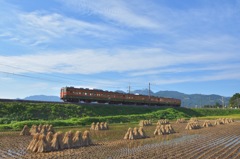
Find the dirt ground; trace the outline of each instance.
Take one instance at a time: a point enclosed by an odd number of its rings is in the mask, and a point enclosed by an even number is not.
[[[178,123],[170,122],[176,133],[168,135],[153,136],[153,133],[156,127],[156,123],[151,126],[144,127],[144,129],[149,138],[133,140],[123,140],[124,134],[126,133],[129,126],[128,124],[121,124],[110,127],[110,130],[98,131],[89,131],[94,145],[86,147],[82,147],[74,149],[67,149],[59,151],[44,153],[35,153],[27,151],[26,149],[32,138],[31,136],[19,136],[19,132],[0,132],[0,158],[30,158],[34,159],[41,158],[54,158],[83,159],[87,158],[91,159],[98,158],[105,158],[109,159],[118,158],[134,158],[139,159],[156,158],[171,159],[179,158],[186,159],[190,158],[198,159],[202,158],[203,159],[224,158],[228,159],[230,158],[235,159],[240,158],[240,122],[238,121],[228,124],[214,126],[206,128],[202,128],[194,130],[185,130],[187,123]],[[203,121],[199,121],[200,125],[203,125]],[[78,130],[78,128],[74,128],[73,131]],[[215,123],[212,119],[211,124]],[[89,127],[84,128],[89,130]]]

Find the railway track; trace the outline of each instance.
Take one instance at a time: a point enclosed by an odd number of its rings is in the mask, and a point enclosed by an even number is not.
[[[0,102],[16,102],[31,103],[49,103],[64,104],[68,104],[71,102],[59,102],[49,101],[45,101],[31,100],[17,99],[0,99]]]
[[[119,106],[132,107],[136,107],[153,108],[161,108],[159,107],[164,108],[164,107],[168,108],[172,106],[154,106],[150,105],[152,106],[144,105],[133,105],[117,104],[112,104],[104,103],[106,104],[100,103],[84,103],[80,102],[82,103],[70,102],[65,102],[49,101],[44,101],[32,100],[16,99],[0,99],[0,102],[13,102],[30,103],[42,103],[59,104],[74,104],[78,105],[95,106],[101,106],[105,105],[114,106]]]

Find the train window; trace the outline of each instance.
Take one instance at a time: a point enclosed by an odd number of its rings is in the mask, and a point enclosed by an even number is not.
[[[87,95],[86,91],[84,94],[85,95]]]

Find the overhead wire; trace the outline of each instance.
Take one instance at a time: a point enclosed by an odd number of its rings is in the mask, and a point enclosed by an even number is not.
[[[90,81],[75,79],[67,77],[60,76],[51,74],[48,74],[44,73],[22,68],[17,66],[8,65],[4,64],[0,64],[0,65],[13,68],[16,69],[22,70],[36,74],[41,75],[47,76],[49,77],[60,78],[60,79],[65,81],[67,80],[71,80],[71,81],[87,83],[87,84],[92,83],[101,85],[108,86],[112,88],[122,88],[124,87],[117,86],[110,84],[103,83],[99,82]],[[35,76],[22,74],[10,72],[4,71],[0,71],[0,72],[5,74],[17,76],[29,78],[43,80],[51,82],[65,83],[67,82],[62,82],[58,80],[52,80],[44,78],[37,76],[37,77]]]
[[[55,81],[47,79],[42,78],[40,77],[36,77],[27,75],[15,73],[3,71],[0,71],[0,73],[6,74],[10,75],[23,77],[35,79],[47,81],[52,82],[57,82],[62,83],[59,81]]]

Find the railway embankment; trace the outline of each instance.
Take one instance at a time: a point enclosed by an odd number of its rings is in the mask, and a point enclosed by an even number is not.
[[[118,105],[94,104],[73,104],[51,103],[18,102],[11,102],[0,102],[0,130],[9,129],[18,130],[22,128],[25,124],[29,125],[36,124],[51,124],[55,126],[69,126],[88,125],[94,122],[105,121],[111,123],[116,123],[137,122],[143,119],[152,119],[150,120],[166,119],[173,120],[179,118],[201,117],[204,118],[217,118],[220,116],[233,116],[233,118],[240,118],[237,114],[240,114],[240,110],[236,109],[196,109],[168,107],[129,106]]]

